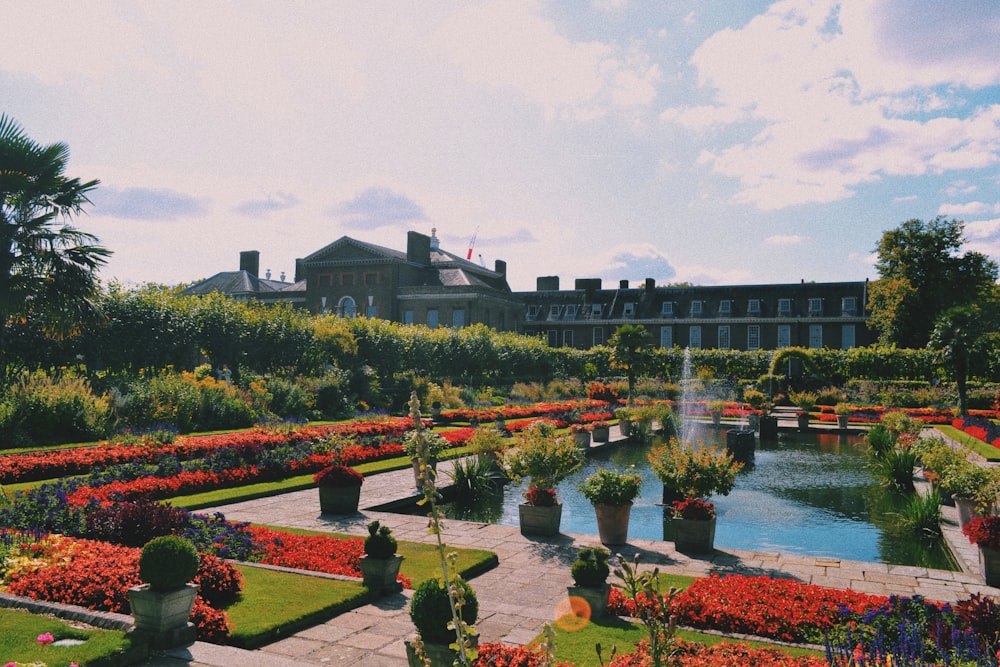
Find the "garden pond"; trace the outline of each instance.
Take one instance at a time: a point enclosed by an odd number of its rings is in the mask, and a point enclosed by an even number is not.
[[[715,543],[716,548],[776,552],[952,570],[959,569],[943,540],[929,541],[901,528],[898,513],[907,498],[904,494],[882,486],[869,469],[865,443],[860,436],[816,432],[782,433],[777,441],[758,441],[754,460],[739,473],[731,495],[712,497],[718,516]],[[581,481],[601,466],[622,470],[633,464],[643,475],[643,487],[631,510],[628,539],[672,540],[670,520],[663,517],[662,485],[652,472],[645,456],[651,447],[623,444],[592,452],[583,468],[557,487],[563,507],[561,533],[598,534],[594,509],[577,488]],[[470,503],[447,502],[442,505],[446,516],[453,519],[518,526],[518,507],[527,488],[506,483],[501,493]],[[707,444],[724,447],[725,430],[705,428],[695,436]],[[423,508],[414,508],[413,513],[423,513]]]

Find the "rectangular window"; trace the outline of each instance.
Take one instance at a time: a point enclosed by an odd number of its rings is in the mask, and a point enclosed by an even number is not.
[[[594,346],[598,346],[604,344],[606,340],[603,327],[593,327],[593,335],[592,337]]]
[[[350,287],[355,285],[355,273],[340,273],[340,282],[341,286]]]
[[[568,347],[573,347],[574,343],[574,338],[572,330],[563,330],[563,346]]]
[[[823,347],[822,325],[817,325],[809,325],[809,347],[818,349]]]
[[[550,306],[549,317],[552,318],[558,318],[560,311],[561,306],[554,304]]]
[[[730,327],[727,325],[723,325],[718,327],[718,348],[724,350],[729,350],[731,346],[730,335]]]
[[[702,312],[702,301],[698,300],[691,302],[690,307],[690,313],[692,317],[696,317],[701,316]]]
[[[760,325],[749,325],[747,331],[747,350],[760,350]]]
[[[791,337],[790,335],[791,329],[790,325],[778,325],[777,330],[777,348],[791,347]]]
[[[697,349],[701,348],[701,326],[691,326],[689,333],[689,347],[692,349]]]
[[[673,328],[670,326],[663,326],[660,331],[660,347],[669,349],[673,347]]]
[[[808,310],[809,314],[814,316],[822,314],[822,298],[809,298],[808,303]]]
[[[364,285],[378,285],[379,281],[379,272],[366,272],[363,276],[363,281]]]
[[[549,346],[555,348],[558,344],[558,332],[555,330],[547,330],[547,341]]]
[[[565,317],[568,318],[575,318],[577,314],[578,306],[575,304],[570,304],[566,306],[566,310]]]
[[[453,311],[452,322],[453,327],[458,328],[465,326],[465,309],[456,309]]]
[[[429,309],[427,312],[427,326],[432,329],[437,328],[439,321],[439,311],[436,309]]]
[[[627,302],[623,304],[623,317],[633,317],[635,312],[635,302]]]
[[[371,318],[377,318],[377,306],[373,305],[366,306],[366,317]]]
[[[857,298],[852,296],[850,297],[843,297],[841,300],[841,309],[843,315],[853,315],[857,314]]]
[[[540,309],[538,305],[528,305],[527,315],[528,319],[535,320],[537,317]]]
[[[855,347],[856,343],[855,325],[850,324],[848,325],[842,325],[841,348],[845,350]]]
[[[414,320],[414,310],[403,310],[403,318],[402,320],[404,324],[413,324]]]
[[[781,316],[786,316],[791,314],[792,310],[791,303],[791,299],[786,298],[778,299],[778,314]]]
[[[328,287],[333,285],[333,275],[330,273],[317,274],[318,286],[322,287],[326,286]]]
[[[674,305],[672,301],[663,301],[661,308],[661,315],[669,317],[672,317],[674,313],[673,309],[673,305]]]
[[[747,305],[747,314],[758,315],[761,311],[761,304],[760,299],[749,299]]]
[[[602,304],[598,303],[594,303],[591,307],[591,313],[592,317],[600,317],[602,313]]]
[[[719,304],[719,315],[731,315],[731,300],[721,300]]]

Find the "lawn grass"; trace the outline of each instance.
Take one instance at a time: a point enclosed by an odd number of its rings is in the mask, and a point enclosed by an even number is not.
[[[367,603],[369,597],[367,589],[358,581],[338,580],[249,566],[237,565],[244,578],[243,598],[226,608],[232,629],[230,644],[246,648],[255,648],[289,635],[303,628],[323,622],[339,614]]]
[[[978,439],[950,425],[934,425],[934,427],[944,435],[961,444],[978,454],[984,457],[987,461],[994,462],[1000,462],[1000,449]]]
[[[59,619],[33,614],[20,610],[0,608],[0,656],[5,664],[9,661],[30,664],[43,661],[49,667],[66,667],[71,662],[99,667],[129,664],[137,651],[145,656],[145,648],[134,646],[132,641],[123,631],[96,629],[82,629],[74,628]],[[37,640],[38,635],[49,632],[55,639],[75,639],[84,640],[82,644],[72,646],[40,645]]]
[[[415,589],[425,580],[439,575],[441,570],[440,556],[436,545],[412,542],[400,541],[397,553],[404,556],[400,570],[401,574],[411,579],[412,584]],[[448,547],[447,552],[457,554],[456,567],[459,574],[465,579],[470,579],[497,566],[499,562],[498,557],[494,552],[476,549]],[[356,535],[350,535],[276,526],[264,526],[271,529],[299,535],[320,535],[338,537],[360,537]]]

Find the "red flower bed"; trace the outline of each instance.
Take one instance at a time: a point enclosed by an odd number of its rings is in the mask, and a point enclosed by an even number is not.
[[[831,628],[840,617],[841,605],[858,614],[884,603],[886,598],[848,590],[844,591],[804,583],[790,579],[778,579],[762,576],[753,577],[738,575],[725,576],[713,575],[707,578],[696,579],[688,589],[677,595],[674,601],[674,611],[680,624],[797,642],[809,639],[815,641],[822,632]]]
[[[464,408],[441,411],[442,418],[451,421],[471,421],[476,420],[482,423],[494,421],[498,418],[511,419],[519,419],[557,414],[577,410],[595,410],[609,406],[608,401],[589,399],[572,401],[556,402],[542,402],[529,405],[509,405],[492,408]]]
[[[46,560],[47,564],[32,570],[21,571],[12,575],[7,589],[9,593],[46,601],[75,605],[94,610],[131,614],[127,589],[141,583],[138,577],[138,562],[141,549],[88,540],[55,537],[40,544],[32,555]],[[212,586],[241,586],[242,582],[232,566],[213,557],[204,561],[195,582],[213,589],[207,596],[198,593],[191,618],[198,630],[199,639],[221,643],[229,634],[225,613],[210,606],[205,599],[225,599],[231,597],[231,592],[218,590]]]
[[[287,432],[264,429],[257,429],[241,432],[191,437],[178,437],[174,443],[153,447],[105,444],[101,446],[32,453],[0,455],[0,484],[31,481],[85,473],[96,467],[125,463],[153,463],[169,455],[184,460],[198,458],[220,449],[234,449],[240,452],[253,452],[284,445],[317,440],[330,434],[337,433],[360,438],[380,436],[400,436],[412,428],[412,420],[407,417],[388,417],[377,420],[358,421],[318,427],[303,427]],[[357,445],[359,451],[367,448]]]
[[[827,667],[828,663],[825,659],[817,656],[808,656],[794,657],[777,648],[752,648],[743,643],[725,642],[709,646],[678,639],[678,647],[680,654],[672,665],[679,667]],[[646,667],[651,664],[652,658],[649,654],[648,640],[641,640],[634,652],[616,657],[608,663],[608,667]]]
[[[545,667],[550,665],[544,652],[536,646],[516,646],[499,643],[487,643],[478,645],[478,657],[472,662],[472,667]],[[573,664],[563,661],[558,661],[551,667],[573,667]]]

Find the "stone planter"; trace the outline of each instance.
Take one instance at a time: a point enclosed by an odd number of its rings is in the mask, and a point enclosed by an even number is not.
[[[452,667],[456,660],[457,653],[451,649],[449,645],[433,643],[423,643],[423,654],[430,662],[430,667]],[[405,645],[408,667],[425,667],[426,663],[418,655],[411,641],[407,640]],[[478,647],[479,634],[473,632],[468,638],[473,647]]]
[[[619,426],[620,432],[623,438],[629,438],[631,435],[631,428],[632,422],[628,419],[619,419]]]
[[[397,576],[399,572],[403,556],[396,554],[388,558],[373,558],[369,556],[363,556],[360,560],[360,567],[362,572],[364,585],[371,591],[384,594],[400,592],[403,584],[397,581]]]
[[[987,547],[980,547],[980,560],[983,569],[986,585],[993,587],[1000,587],[1000,550]]]
[[[726,451],[733,456],[734,460],[745,463],[752,461],[755,456],[756,439],[753,430],[733,429],[729,429],[726,433]]]
[[[415,485],[419,490],[420,486],[420,468],[418,459],[414,458],[412,461],[413,470],[414,474]],[[429,459],[427,463],[431,469],[436,472],[437,460],[433,459]]]
[[[711,415],[711,419],[713,426],[720,426],[721,422],[722,412],[718,411],[713,411],[709,414]]]
[[[797,415],[798,429],[800,431],[807,431],[809,428],[809,414],[803,415]]]
[[[562,504],[557,502],[554,506],[537,506],[522,502],[519,506],[520,534],[527,536],[554,536],[559,534],[562,510]]]
[[[602,587],[578,586],[571,586],[567,588],[568,596],[582,598],[588,605],[591,612],[591,618],[594,618],[606,615],[607,607],[611,589],[610,583],[605,583]]]
[[[196,637],[195,627],[189,620],[193,603],[198,591],[198,586],[194,584],[187,584],[182,588],[166,592],[152,591],[147,583],[129,588],[128,593],[136,632],[148,638],[151,646],[158,649],[167,648],[193,642]]]
[[[774,441],[778,439],[778,421],[776,417],[769,415],[760,415],[759,430],[759,436],[761,440],[768,441]]]
[[[359,506],[361,485],[349,487],[318,487],[321,512],[327,514],[347,515],[357,512]]]
[[[627,543],[628,527],[632,505],[631,502],[626,505],[616,505],[594,504],[600,540],[604,545],[619,545]]]
[[[978,503],[971,499],[955,496],[953,500],[958,511],[959,527],[963,528],[974,518],[982,516]]]
[[[573,433],[576,443],[578,448],[586,450],[589,449],[591,442],[591,433],[585,430],[583,431],[578,431]]]
[[[761,415],[755,413],[748,415],[748,429],[754,432],[758,431],[760,427],[760,423]]]
[[[848,428],[849,420],[849,415],[840,415],[836,415],[837,419],[838,428],[841,430],[845,430]]]
[[[671,518],[672,523],[675,547],[677,551],[693,553],[711,553],[714,549],[714,542],[716,523],[717,519],[703,520],[697,520],[678,518]]]
[[[601,427],[595,427],[592,433],[593,438],[594,442],[605,443],[609,441],[610,437],[610,430],[608,426]]]

